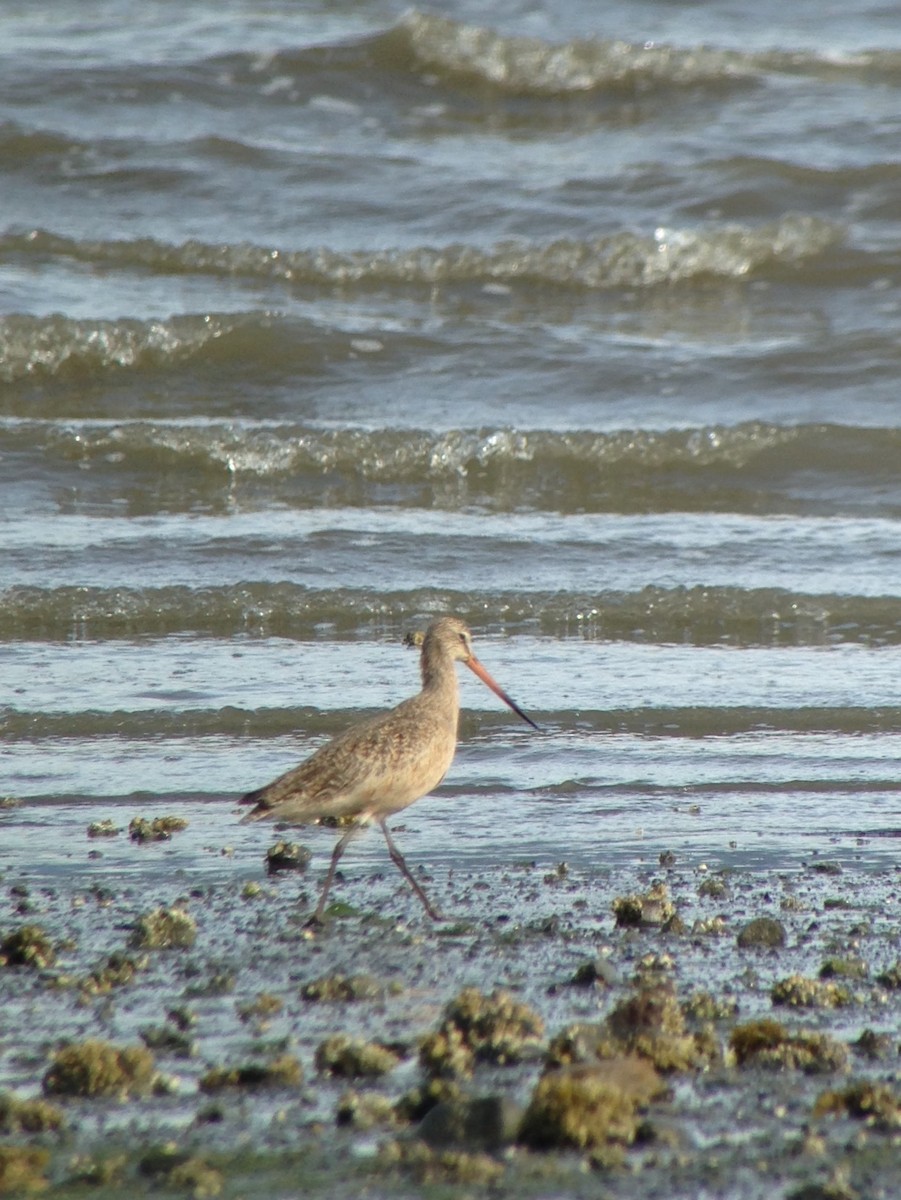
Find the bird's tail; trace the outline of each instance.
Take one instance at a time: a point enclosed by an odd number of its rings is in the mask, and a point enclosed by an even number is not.
[[[264,787],[249,792],[242,796],[238,802],[239,806],[255,806],[242,817],[242,823],[254,822],[270,816],[272,812],[272,806],[265,796],[269,787]]]

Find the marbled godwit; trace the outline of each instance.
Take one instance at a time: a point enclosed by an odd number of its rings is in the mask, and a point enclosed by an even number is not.
[[[458,618],[444,617],[431,623],[425,635],[421,651],[422,691],[386,713],[353,726],[314,753],[311,757],[267,786],[246,794],[239,803],[256,806],[243,820],[252,821],[271,817],[302,825],[327,817],[351,819],[353,823],[337,841],[312,922],[320,922],[339,859],[354,833],[371,820],[377,820],[384,834],[391,858],[433,919],[441,919],[414,877],[388,831],[387,819],[434,789],[445,776],[455,753],[460,699],[454,662],[462,661],[521,718],[537,729],[536,725],[499,686],[473,654],[469,628]]]

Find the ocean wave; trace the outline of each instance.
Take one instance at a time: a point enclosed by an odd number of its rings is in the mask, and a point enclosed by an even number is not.
[[[83,152],[88,144],[58,131],[31,128],[12,121],[0,121],[0,167],[5,171],[14,171],[40,163],[49,162],[57,164],[68,155]]]
[[[754,58],[743,53],[700,46],[684,49],[664,44],[643,44],[595,39],[552,43],[525,36],[505,36],[493,30],[414,10],[404,17],[396,32],[403,38],[418,69],[475,78],[500,89],[521,95],[545,96],[598,90],[639,93],[666,88],[732,84],[755,77]]]
[[[235,584],[212,587],[11,587],[0,593],[0,637],[6,640],[112,639],[189,633],[206,637],[273,636],[301,639],[320,636],[325,628],[335,637],[389,632],[398,639],[436,615],[454,611],[478,628],[487,623],[508,630],[587,639],[680,644],[762,646],[833,645],[840,642],[880,645],[901,645],[901,598],[845,595],[805,595],[777,589],[745,589],[730,587],[646,587],[634,592],[611,591],[580,595],[569,592],[461,592],[445,589],[387,591],[348,589],[314,589],[288,582]]]
[[[393,33],[412,58],[414,68],[452,79],[474,80],[504,93],[539,98],[592,92],[621,96],[640,96],[673,89],[730,88],[752,84],[772,73],[856,78],[881,85],[901,82],[901,54],[895,50],[873,50],[832,57],[798,49],[752,52],[700,45],[680,47],[660,42],[630,42],[622,40],[577,39],[556,43],[532,37],[505,35],[493,29],[464,23],[414,9],[404,17]]]
[[[792,214],[758,227],[734,224],[692,229],[662,227],[647,236],[626,231],[590,239],[561,238],[542,244],[520,240],[499,243],[488,249],[463,243],[439,247],[340,252],[324,248],[312,250],[285,250],[248,244],[210,244],[192,240],[177,246],[149,238],[126,241],[79,240],[40,229],[0,236],[0,257],[20,256],[24,259],[68,258],[107,270],[150,272],[175,276],[190,274],[272,281],[297,287],[349,287],[475,285],[518,282],[583,289],[645,288],[714,280],[762,279],[822,258],[840,244],[846,233],[841,225],[812,215]],[[885,265],[873,264],[874,277]]]
[[[33,463],[33,471],[60,470],[70,463],[78,468],[81,488],[88,487],[94,467],[105,487],[125,477],[166,478],[168,489],[230,491],[236,486],[267,484],[278,490],[279,502],[305,505],[328,496],[329,505],[377,504],[445,508],[477,503],[498,510],[538,508],[553,511],[658,511],[666,507],[687,511],[852,511],[861,506],[893,514],[901,503],[897,472],[901,430],[818,423],[794,426],[755,421],[735,425],[663,430],[561,431],[489,427],[455,430],[327,428],[292,423],[202,420],[48,420],[8,419],[0,423],[3,448]]]
[[[0,707],[0,744],[70,739],[186,740],[217,738],[260,740],[293,737],[302,729],[305,738],[325,738],[339,732],[364,711],[357,708],[317,708],[309,706],[242,708],[231,705],[219,708],[166,707],[136,710],[84,710],[73,712],[21,711],[12,706]],[[672,738],[729,737],[768,732],[847,735],[901,733],[901,708],[829,707],[688,706],[684,707],[649,706],[624,709],[532,710],[546,728],[557,725],[570,729],[577,728],[580,736],[612,734]],[[854,790],[901,790],[901,782],[856,779],[847,783]],[[577,786],[571,779],[555,787],[540,787],[541,794],[565,795]],[[462,735],[485,717],[461,713]],[[471,780],[460,786],[469,795],[475,789]],[[769,785],[757,780],[752,786],[762,791]],[[491,782],[492,791],[501,788],[495,779]],[[770,785],[775,790],[783,786],[782,780]],[[698,784],[694,791],[704,792],[704,784]],[[453,784],[445,790],[453,794]]]
[[[29,378],[58,377],[72,379],[120,369],[154,370],[187,360],[252,321],[259,324],[255,318],[215,315],[174,317],[164,320],[143,321],[135,319],[83,320],[57,315],[42,317],[19,314],[0,317],[0,380],[9,383]]]

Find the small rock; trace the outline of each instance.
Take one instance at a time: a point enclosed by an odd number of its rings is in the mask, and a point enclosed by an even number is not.
[[[767,917],[760,917],[752,920],[739,931],[736,941],[739,948],[744,949],[755,947],[772,949],[784,947],[787,939],[785,927],[778,919]]]
[[[607,987],[616,986],[620,981],[620,976],[609,960],[600,956],[582,963],[577,968],[570,981],[571,985],[585,987],[596,985]]]
[[[837,876],[842,874],[842,866],[837,862],[833,861],[823,860],[808,865],[810,870],[815,873],[831,876]]]
[[[893,966],[876,976],[876,981],[883,987],[889,990],[901,990],[901,960],[898,960]]]
[[[500,1095],[444,1101],[434,1106],[423,1118],[416,1132],[417,1136],[433,1148],[456,1146],[470,1150],[496,1151],[515,1142],[523,1115],[522,1108],[506,1097]]]
[[[880,1033],[868,1028],[862,1032],[859,1038],[852,1044],[852,1048],[856,1053],[873,1061],[888,1059],[894,1054],[895,1048],[893,1037],[886,1033]]]
[[[274,874],[285,871],[304,871],[312,858],[310,851],[298,843],[288,842],[281,839],[268,849],[266,853],[266,869],[269,874]]]
[[[788,1194],[786,1200],[859,1200],[859,1194],[844,1181],[840,1180],[835,1180],[823,1183],[812,1183],[806,1184]]]

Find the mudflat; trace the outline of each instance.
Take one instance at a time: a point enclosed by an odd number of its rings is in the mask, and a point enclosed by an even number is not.
[[[197,884],[167,856],[167,838],[190,841],[192,827],[163,829],[159,841],[132,841],[145,866],[141,880],[74,871],[49,880],[26,864],[3,875],[0,917],[0,1191],[116,1195],[163,1191],[198,1196],[526,1196],[793,1198],[832,1200],[895,1195],[901,1139],[899,869],[812,858],[794,870],[715,870],[664,852],[659,860],[588,872],[561,864],[511,860],[492,869],[435,871],[427,883],[448,920],[431,923],[394,871],[346,870],[322,927],[307,927],[319,876],[306,870],[259,870],[242,878],[207,865]],[[91,854],[100,855],[110,828],[94,831]],[[275,866],[306,864],[281,848]]]

